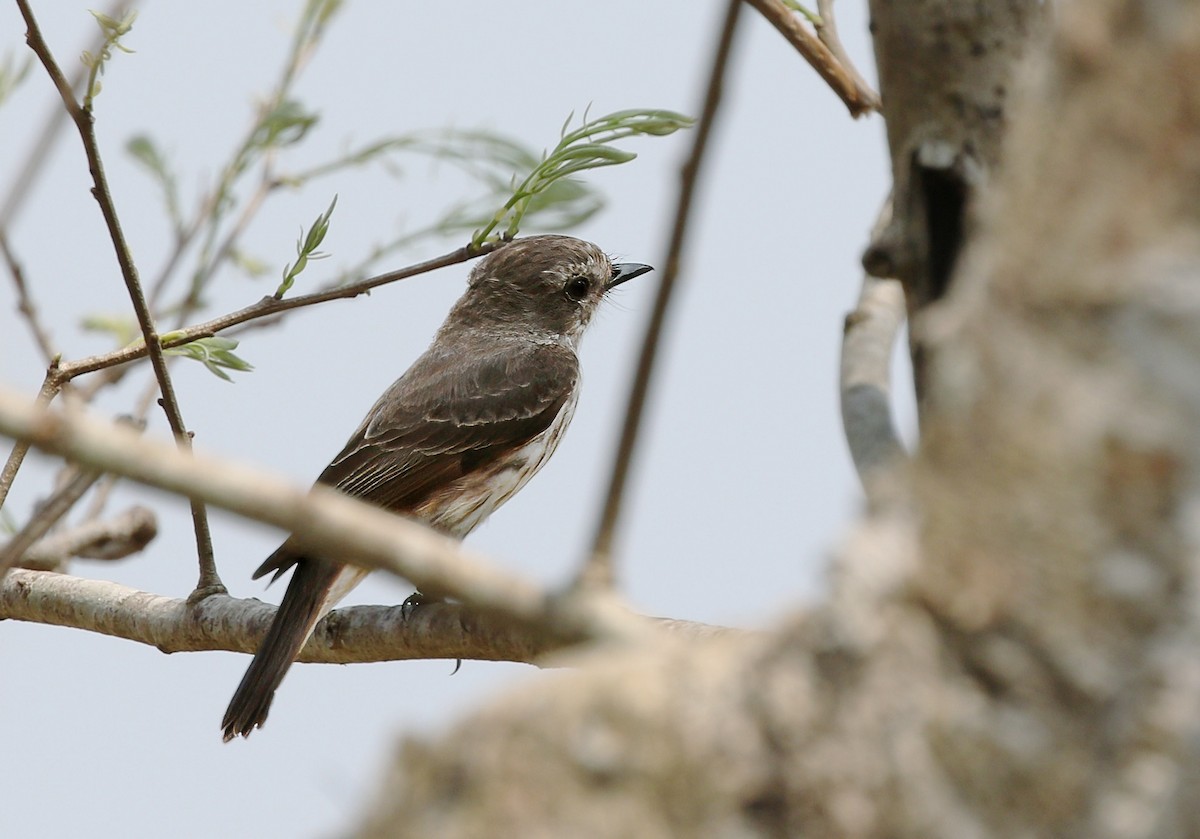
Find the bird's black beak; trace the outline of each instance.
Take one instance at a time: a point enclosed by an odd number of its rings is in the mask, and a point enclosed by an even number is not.
[[[619,285],[629,280],[653,270],[653,266],[637,263],[622,263],[618,264],[614,264],[612,277],[605,287],[606,292]]]

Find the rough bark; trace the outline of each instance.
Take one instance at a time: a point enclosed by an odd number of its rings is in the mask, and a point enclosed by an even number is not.
[[[179,600],[110,582],[36,570],[14,569],[0,579],[0,620],[11,619],[61,626],[103,634],[153,646],[166,653],[220,650],[255,653],[275,614],[275,605],[216,593]],[[556,633],[452,602],[431,602],[414,609],[403,606],[352,606],[333,611],[318,624],[297,660],[306,662],[345,663],[442,658],[536,663],[571,643]],[[738,630],[687,621],[654,618],[651,623],[672,635],[706,637],[724,634],[744,634]]]
[[[998,167],[1015,67],[1045,25],[1046,4],[1038,0],[1005,0],[996,3],[973,0],[871,0],[872,24],[893,174],[893,204],[891,222],[876,233],[864,256],[864,267],[876,278],[902,280],[911,324],[909,338],[920,408],[927,398],[925,346],[919,315],[946,295],[960,251],[971,228],[973,207]]]
[[[1058,35],[1013,111],[1001,169],[992,170],[946,303],[924,329],[931,350],[923,445],[913,467],[911,506],[893,505],[862,524],[836,560],[829,600],[810,613],[761,638],[727,638],[611,654],[498,701],[437,740],[408,740],[358,836],[656,836],[1171,837],[1200,836],[1200,552],[1200,87],[1200,7],[1188,2],[1110,1],[1064,5]],[[968,73],[935,42],[906,56],[907,71],[949,90],[938,74]],[[1014,4],[960,4],[1001,18]],[[902,109],[883,86],[889,119]]]

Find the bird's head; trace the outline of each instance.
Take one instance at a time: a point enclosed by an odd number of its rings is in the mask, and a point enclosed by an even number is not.
[[[496,250],[479,262],[471,272],[467,290],[450,317],[464,326],[532,333],[540,338],[563,337],[573,344],[577,342],[603,297],[617,285],[651,270],[651,266],[634,263],[614,263],[594,244],[572,237],[560,235],[540,235],[519,239]]]

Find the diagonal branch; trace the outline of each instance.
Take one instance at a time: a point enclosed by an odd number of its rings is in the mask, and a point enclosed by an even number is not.
[[[94,129],[94,116],[91,109],[80,105],[45,41],[27,0],[16,0],[27,26],[26,41],[41,61],[59,92],[65,106],[80,134],[94,183],[93,192],[106,222],[123,278],[140,327],[162,396],[161,405],[180,449],[191,452],[191,436],[185,425],[153,319],[129,248],[124,236],[107,181]],[[202,504],[193,498],[191,508],[200,566],[200,574],[197,587],[203,589],[223,589],[214,561],[212,543],[206,512]]]
[[[831,50],[814,34],[807,29],[796,15],[780,0],[746,0],[766,18],[819,74],[848,107],[852,116],[856,117],[881,109],[880,96],[863,82],[860,76],[850,67],[845,66]]]
[[[0,509],[5,504],[8,494],[30,448],[28,441],[17,440],[14,445],[0,472]],[[59,392],[62,386],[59,376],[59,364],[55,358],[49,366],[35,402],[40,406],[48,405]]]
[[[731,0],[722,25],[708,80],[703,111],[696,126],[692,149],[680,173],[681,182],[667,255],[650,318],[647,324],[627,403],[624,422],[615,455],[607,492],[591,550],[575,581],[575,587],[612,587],[615,577],[612,556],[615,531],[621,514],[623,499],[667,312],[670,305],[678,274],[694,197],[710,135],[720,105],[724,79],[741,6],[740,0]]]
[[[275,476],[230,461],[190,455],[116,425],[99,422],[75,412],[54,412],[8,391],[0,390],[0,434],[28,441],[39,449],[99,470],[113,473],[289,530],[302,547],[339,560],[397,574],[425,589],[442,591],[484,611],[497,613],[568,640],[641,638],[647,630],[647,621],[634,615],[609,595],[574,594],[558,597],[463,548],[460,543],[425,526],[321,486],[305,491]]]
[[[16,291],[18,303],[17,310],[27,322],[36,344],[46,364],[51,364],[59,354],[55,349],[53,340],[48,330],[42,322],[25,278],[23,269],[12,250],[5,230],[0,226],[0,253],[7,267]]]
[[[873,89],[870,84],[857,69],[840,39],[837,28],[834,12],[834,0],[817,0],[818,11],[821,21],[816,27],[816,33],[821,42],[828,48],[853,80],[863,98],[870,101],[872,109],[879,110],[881,106],[879,96]]]
[[[159,342],[163,348],[176,347],[198,339],[215,335],[224,330],[255,320],[276,315],[294,309],[314,305],[332,300],[353,298],[380,286],[467,261],[491,252],[506,243],[494,242],[477,247],[465,246],[438,257],[400,269],[377,275],[357,282],[291,298],[278,299],[270,295],[241,309],[198,324],[170,332]],[[82,375],[134,361],[147,355],[147,348],[143,342],[111,352],[60,364],[59,375],[64,382]]]

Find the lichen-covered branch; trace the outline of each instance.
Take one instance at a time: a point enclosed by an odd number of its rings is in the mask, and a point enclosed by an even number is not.
[[[222,650],[252,654],[257,649],[275,613],[275,606],[252,599],[240,599],[221,594],[193,599],[169,598],[109,582],[35,570],[15,569],[0,579],[0,620],[9,619],[75,628],[151,645],[167,653]],[[401,606],[352,606],[332,612],[318,626],[298,660],[310,662],[345,663],[442,658],[537,663],[542,657],[565,647],[563,637],[456,603],[434,602],[412,610]],[[663,621],[662,628],[675,637],[704,637],[745,634],[735,630],[684,621]]]

